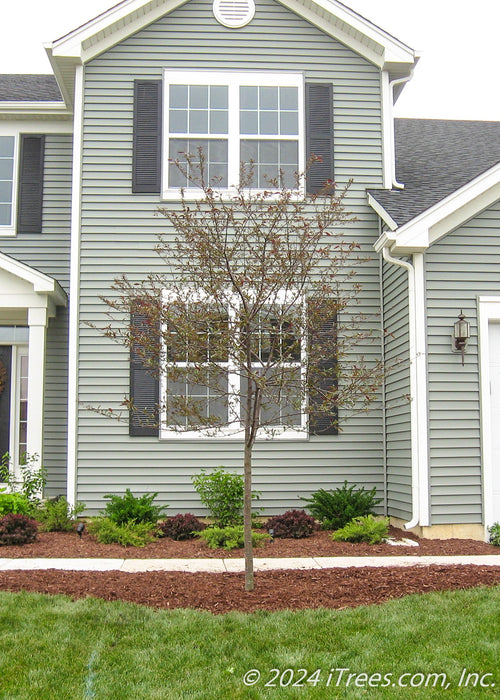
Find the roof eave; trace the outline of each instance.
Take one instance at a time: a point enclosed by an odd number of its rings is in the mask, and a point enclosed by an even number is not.
[[[187,0],[125,0],[106,12],[46,46],[46,50],[66,103],[71,106],[73,97],[73,84],[67,72],[69,67],[88,62],[149,24],[187,2]],[[336,0],[279,0],[283,5],[354,50],[382,70],[386,70],[396,77],[403,77],[411,74],[418,58],[412,49]]]
[[[63,102],[35,101],[0,101],[0,118],[19,118],[24,119],[28,118],[43,119],[53,119],[70,118],[72,113]]]
[[[423,251],[453,230],[457,228],[500,199],[500,163],[497,164],[453,192],[445,198],[400,227],[391,231],[388,237],[386,233],[379,237],[374,246],[377,251],[384,247],[390,238],[391,253],[402,255]],[[379,209],[384,209],[378,203]]]

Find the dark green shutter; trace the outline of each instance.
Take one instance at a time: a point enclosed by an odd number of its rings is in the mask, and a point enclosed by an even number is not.
[[[19,182],[18,187],[18,204],[17,233],[41,233],[42,227],[44,158],[45,137],[41,135],[21,135],[20,150]]]
[[[310,353],[313,366],[310,368],[309,407],[309,434],[314,435],[338,435],[338,408],[333,398],[336,394],[338,383],[336,372],[337,360],[336,356],[326,357],[321,349],[321,339],[323,335],[329,338],[328,344],[331,348],[331,335],[336,333],[337,320],[336,315],[328,315],[325,309],[325,318],[320,327],[320,331],[314,341],[316,353]],[[330,410],[315,411],[313,406],[324,403],[324,394],[332,396],[332,404]],[[314,366],[314,354],[319,358]],[[314,372],[316,367],[318,371]]]
[[[138,352],[137,345],[132,345],[130,356],[130,399],[135,410],[131,409],[129,416],[129,436],[146,436],[157,437],[159,433],[159,380],[143,362],[143,356]],[[137,312],[131,312],[131,326],[132,336],[145,332],[148,328],[145,315]],[[157,333],[156,329],[152,331],[153,333]]]
[[[134,80],[134,117],[133,140],[133,164],[132,191],[136,193],[150,193],[159,194],[161,189],[162,97],[162,82],[158,80]]]
[[[306,83],[305,101],[306,111],[305,117],[306,131],[306,157],[308,162],[312,155],[319,156],[322,161],[316,161],[311,167],[307,175],[306,188],[308,194],[314,194],[321,190],[327,181],[334,181],[334,155],[333,132],[333,85],[328,83]]]

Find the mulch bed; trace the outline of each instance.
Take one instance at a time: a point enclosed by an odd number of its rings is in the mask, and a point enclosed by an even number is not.
[[[152,572],[131,574],[120,572],[75,572],[48,570],[0,572],[0,589],[12,591],[33,591],[48,594],[64,594],[74,598],[95,597],[111,601],[118,599],[157,608],[193,608],[219,614],[233,611],[252,612],[260,610],[274,611],[287,609],[324,608],[340,609],[362,605],[377,604],[413,593],[426,593],[431,591],[464,589],[482,585],[491,586],[500,584],[500,567],[467,566],[432,566],[403,569],[395,567],[383,568],[359,568],[304,571],[270,571],[255,574],[255,591],[244,592],[244,574],[219,574]]]
[[[0,558],[53,558],[127,558],[132,559],[181,558],[243,558],[243,550],[210,549],[203,541],[196,539],[177,542],[169,538],[162,538],[144,547],[126,547],[116,544],[103,545],[96,542],[92,536],[85,531],[81,540],[76,533],[39,533],[36,542],[22,546],[8,546],[0,547]],[[420,539],[399,529],[391,528],[390,535],[397,539],[408,538],[419,542],[419,547],[403,546],[357,544],[331,541],[330,532],[320,531],[307,538],[299,539],[277,539],[253,550],[255,557],[263,558],[276,557],[343,556],[446,555],[469,555],[500,554],[500,549],[484,542],[459,539],[438,540]]]
[[[272,571],[255,573],[255,591],[244,592],[244,574],[225,573],[221,574],[166,572],[127,573],[117,571],[95,572],[48,570],[20,571],[0,571],[0,590],[17,591],[25,590],[49,594],[65,594],[75,599],[89,596],[110,600],[118,599],[159,608],[194,608],[220,614],[236,610],[245,612],[326,607],[338,609],[379,603],[413,593],[469,588],[481,585],[491,586],[500,584],[500,567],[463,565],[455,566],[432,565],[407,568],[392,567],[376,568],[371,567],[304,571]],[[0,558],[68,557],[125,558],[188,558],[243,557],[243,550],[212,550],[198,540],[176,542],[166,538],[141,548],[99,544],[85,532],[80,540],[75,533],[40,533],[35,543],[18,547],[0,547]],[[499,549],[486,543],[467,540],[418,540],[419,547],[334,543],[327,532],[317,532],[312,537],[300,540],[278,539],[255,550],[255,557],[331,556],[446,555],[499,554]],[[393,528],[391,536],[416,538]]]

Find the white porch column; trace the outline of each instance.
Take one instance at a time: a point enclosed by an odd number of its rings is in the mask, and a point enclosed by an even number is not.
[[[46,330],[48,318],[48,309],[31,307],[28,311],[29,341],[28,354],[28,403],[27,426],[27,455],[38,455],[40,464],[44,464],[42,451],[43,443],[43,413],[46,345]]]

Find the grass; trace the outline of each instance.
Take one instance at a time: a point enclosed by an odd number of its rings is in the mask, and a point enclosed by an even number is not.
[[[0,593],[0,697],[4,700],[110,700],[191,700],[236,700],[240,698],[311,698],[404,697],[494,697],[499,688],[500,587],[411,596],[381,605],[336,611],[325,610],[271,613],[213,615],[191,610],[156,610],[117,601],[111,603],[89,598],[73,602],[64,596]],[[252,668],[261,671],[261,679],[254,687],[245,687],[242,676]],[[479,675],[470,677],[468,687],[457,687],[464,668]],[[359,675],[346,686],[347,670],[338,684],[340,667]],[[425,680],[431,674],[446,674],[447,691],[440,686],[442,678]],[[392,687],[402,674],[410,674],[401,681],[416,687]],[[297,681],[307,672],[300,687],[279,687]],[[481,677],[486,687],[472,687]],[[276,675],[275,687],[264,687]],[[431,688],[435,679],[439,687]]]

